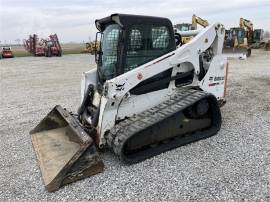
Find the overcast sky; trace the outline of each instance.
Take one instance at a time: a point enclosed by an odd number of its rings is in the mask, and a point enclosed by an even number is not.
[[[29,34],[36,33],[43,37],[47,36],[51,33],[57,33],[62,42],[80,42],[89,40],[89,37],[94,40],[96,29],[94,25],[95,20],[109,15],[113,13],[120,13],[137,14],[167,17],[174,23],[191,22],[192,13],[206,19],[211,23],[219,21],[227,28],[239,25],[239,18],[243,17],[252,21],[255,28],[263,28],[270,31],[270,0],[221,0],[223,1],[214,0],[150,0],[65,0],[0,0],[0,41],[4,42],[13,43],[15,39],[20,39],[27,38]]]

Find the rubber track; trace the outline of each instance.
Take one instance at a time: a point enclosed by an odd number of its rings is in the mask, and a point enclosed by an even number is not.
[[[127,119],[115,125],[113,129],[105,136],[107,144],[113,151],[123,162],[130,163],[135,163],[141,161],[168,150],[179,145],[183,145],[184,144],[171,145],[173,144],[167,145],[169,146],[164,145],[160,152],[154,152],[151,154],[145,154],[141,156],[136,157],[133,161],[126,160],[123,153],[122,154],[122,149],[126,141],[131,137],[144,129],[161,121],[169,117],[177,112],[181,111],[197,102],[198,101],[210,95],[213,96],[211,94],[198,90],[181,88],[176,91],[178,92],[174,96],[162,103],[141,113]],[[188,140],[187,143],[192,141]],[[201,137],[196,139],[202,139]],[[183,143],[185,144],[185,139]]]

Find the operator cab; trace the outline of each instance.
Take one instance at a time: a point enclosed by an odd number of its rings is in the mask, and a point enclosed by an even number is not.
[[[246,36],[245,29],[241,28],[237,28],[239,27],[235,28],[231,28],[227,33],[227,36],[225,41],[227,46],[229,45],[229,46],[233,47],[234,41],[236,38],[239,44],[243,44],[244,43],[244,39]]]
[[[264,30],[262,29],[255,29],[253,33],[253,41],[254,43],[262,41],[263,39]]]
[[[173,26],[170,20],[166,18],[134,15],[118,14],[115,14],[95,21],[96,27],[99,31],[96,35],[96,42],[100,41],[100,50],[96,52],[96,60],[98,72],[98,79],[101,84],[108,80],[120,75],[163,55],[176,49]]]

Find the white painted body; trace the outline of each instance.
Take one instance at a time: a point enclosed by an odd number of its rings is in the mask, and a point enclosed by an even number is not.
[[[201,30],[195,30],[181,31],[177,29],[174,30],[181,35],[183,37],[189,36],[193,36],[197,35],[200,31]]]
[[[100,112],[97,129],[99,136],[99,146],[101,147],[106,143],[103,135],[115,125],[116,120],[120,120],[142,112],[167,100],[176,93],[175,81],[171,81],[168,88],[141,95],[132,95],[128,92],[141,82],[173,67],[172,76],[174,76],[179,72],[186,72],[194,69],[195,74],[192,83],[188,85],[198,87],[205,91],[214,94],[218,100],[224,99],[225,94],[227,66],[227,58],[222,53],[225,31],[224,27],[219,23],[215,23],[203,29],[188,43],[167,54],[164,55],[134,69],[105,82],[104,87],[105,92],[102,96],[96,92],[94,97],[93,104],[97,107],[100,103]],[[84,73],[81,88],[82,99],[89,84],[96,85],[96,69],[93,69],[88,72]],[[200,82],[198,78],[200,71],[199,55],[211,47],[212,48],[213,56],[210,61],[204,61],[204,68],[206,73],[203,79]],[[121,89],[119,89],[118,85],[122,85]]]

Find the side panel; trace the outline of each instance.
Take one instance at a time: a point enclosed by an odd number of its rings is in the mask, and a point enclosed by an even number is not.
[[[118,111],[117,116],[117,120],[120,120],[125,118],[126,117],[130,117],[135,114],[138,114],[157,105],[166,100],[171,96],[174,92],[168,88],[163,90],[155,91],[150,93],[139,95],[132,95],[128,98],[123,100],[120,105]]]
[[[220,99],[225,97],[225,93],[226,85],[228,63],[227,62],[227,58],[221,55],[218,55],[214,57],[211,63],[208,71],[205,76],[201,81],[199,84],[200,88],[205,91],[210,93],[214,94],[217,99]]]
[[[109,130],[115,125],[115,123],[117,112],[117,108],[119,105],[118,101],[110,100],[109,100],[103,96],[102,95],[101,99],[99,119],[97,129],[98,135],[97,140],[97,144],[98,144],[100,148],[105,144],[104,134]]]
[[[97,74],[97,68],[94,68],[89,71],[85,72],[83,72],[81,83],[81,101],[82,103],[85,94],[85,90],[86,91],[89,84],[94,84],[92,85],[96,86],[96,82],[97,82],[96,78]]]

